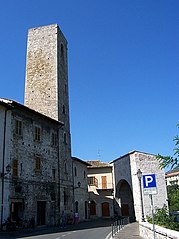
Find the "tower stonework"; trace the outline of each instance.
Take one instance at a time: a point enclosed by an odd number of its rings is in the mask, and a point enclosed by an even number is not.
[[[28,34],[26,70],[25,96],[24,103],[26,106],[64,124],[63,130],[59,130],[58,140],[59,144],[59,172],[60,194],[60,198],[59,203],[61,210],[67,209],[71,210],[73,208],[69,208],[73,205],[73,197],[72,193],[73,189],[72,176],[71,143],[70,131],[69,108],[68,83],[68,74],[67,51],[67,42],[57,23],[52,25],[29,29]],[[68,198],[68,202],[64,201]]]

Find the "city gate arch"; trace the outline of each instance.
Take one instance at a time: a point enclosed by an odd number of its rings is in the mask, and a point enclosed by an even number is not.
[[[129,184],[126,180],[123,179],[119,181],[116,187],[116,196],[115,194],[116,202],[116,208],[117,214],[121,215],[122,216],[129,216],[130,220],[131,221],[135,221],[135,216],[134,205],[133,194],[131,188]]]

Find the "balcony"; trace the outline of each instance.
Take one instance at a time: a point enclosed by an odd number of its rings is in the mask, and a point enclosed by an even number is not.
[[[112,190],[113,190],[113,184],[111,183],[98,183],[98,187],[97,189],[98,191],[102,191],[105,190],[103,191],[109,190],[107,191]]]
[[[98,182],[97,178],[93,177],[88,177],[88,184],[89,186],[93,186],[98,187]]]

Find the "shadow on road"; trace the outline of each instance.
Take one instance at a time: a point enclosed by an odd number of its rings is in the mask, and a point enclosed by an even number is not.
[[[3,239],[14,239],[28,237],[36,236],[40,235],[51,234],[61,232],[75,231],[80,230],[96,228],[107,227],[112,226],[110,225],[114,222],[113,221],[112,219],[97,219],[99,220],[88,221],[82,222],[76,225],[67,225],[67,227],[63,229],[59,227],[37,227],[34,229],[25,229],[20,231],[10,232],[0,232],[0,238]]]

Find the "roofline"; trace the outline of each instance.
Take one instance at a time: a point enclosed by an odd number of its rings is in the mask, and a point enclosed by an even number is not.
[[[2,98],[0,98],[0,104],[1,104],[10,108],[19,107],[25,110],[42,117],[47,119],[57,124],[60,124],[62,127],[64,124],[64,123],[60,121],[58,121],[43,114],[28,107],[16,101],[8,99]]]
[[[87,168],[112,168],[112,166],[110,165],[108,166],[90,166]]]
[[[150,155],[155,156],[154,154],[144,152],[136,150],[134,150],[126,154],[119,157],[120,158],[115,159],[112,161],[110,161],[110,163],[114,163],[114,162],[123,158],[127,156],[129,156],[134,153],[139,153],[146,154]]]
[[[179,175],[179,171],[177,172],[165,173],[165,177],[168,177],[175,176]]]
[[[77,161],[86,165],[87,166],[91,166],[91,164],[87,163],[87,162],[80,159],[76,157],[72,157],[72,160]]]

